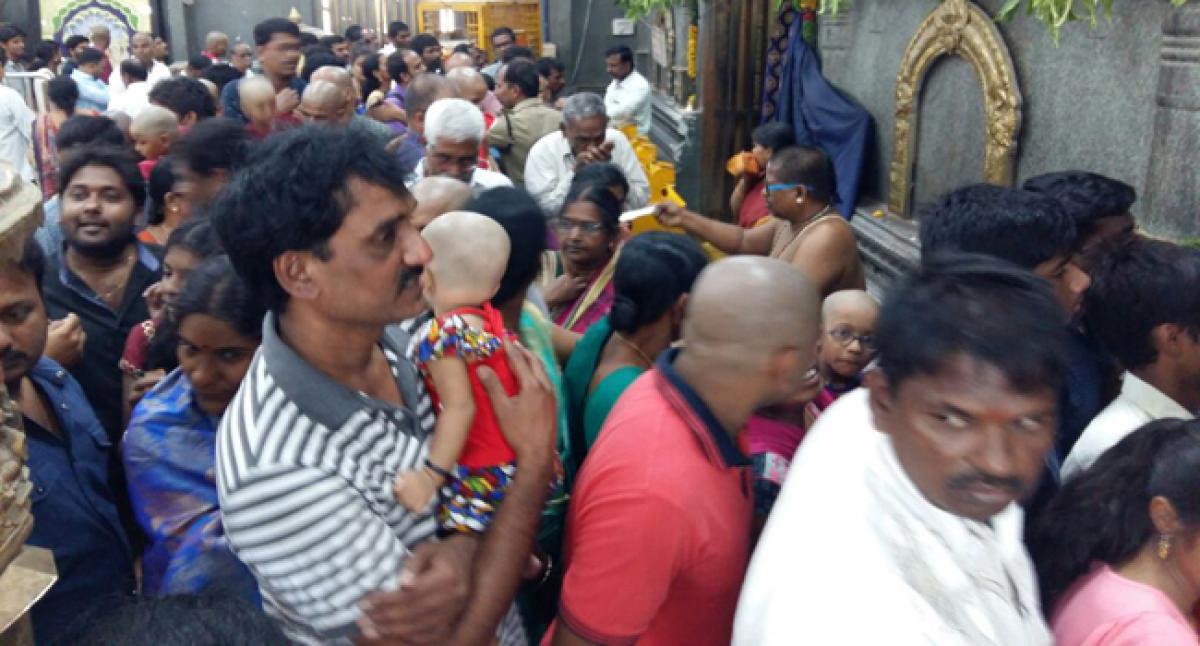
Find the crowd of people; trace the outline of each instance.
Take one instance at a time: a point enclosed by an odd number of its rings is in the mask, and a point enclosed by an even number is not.
[[[42,204],[46,221],[0,273],[2,373],[28,434],[35,526],[29,543],[52,550],[60,579],[31,610],[37,643],[682,644],[886,643],[1101,646],[1198,644],[1200,427],[1200,251],[1137,233],[1135,190],[1115,179],[1076,169],[1031,178],[1018,189],[976,184],[950,192],[919,214],[921,265],[878,299],[869,292],[848,213],[839,213],[829,158],[777,121],[758,127],[730,202],[732,224],[666,202],[653,207],[660,230],[633,235],[620,216],[650,202],[647,178],[622,128],[650,129],[650,87],[624,46],[604,53],[612,83],[604,95],[567,89],[560,62],[535,56],[509,27],[490,33],[492,54],[466,44],[446,53],[436,38],[393,22],[382,40],[358,26],[318,40],[281,17],[255,25],[253,46],[214,32],[184,65],[169,65],[161,38],[134,33],[128,61],[111,61],[103,28],[25,53],[24,31],[0,26],[5,72],[46,69],[48,110],[36,115],[17,90],[0,86],[0,149]],[[712,262],[700,242],[728,256]]]

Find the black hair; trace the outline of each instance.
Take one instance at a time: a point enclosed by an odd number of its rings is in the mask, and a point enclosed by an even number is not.
[[[48,67],[55,55],[61,53],[58,43],[52,40],[42,40],[37,43],[33,49],[34,53],[34,65],[36,69]]]
[[[370,44],[363,42],[353,43],[351,48],[350,59],[351,63],[360,58],[366,57],[377,53],[377,50]]]
[[[6,42],[15,38],[25,38],[26,36],[25,32],[19,27],[13,24],[7,24],[3,25],[0,25],[0,42]]]
[[[64,46],[69,52],[77,47],[82,43],[86,42],[90,42],[90,40],[87,36],[79,35],[73,35],[65,39]]]
[[[520,58],[533,59],[534,55],[531,49],[527,47],[517,45],[513,45],[505,50],[500,59],[502,63],[506,64],[516,59]]]
[[[1031,192],[985,184],[975,184],[949,192],[920,215],[919,236],[923,252],[958,251],[984,254],[1002,259],[1030,269],[1053,258],[1071,253],[1076,245],[1076,229],[1071,219],[1053,198]]]
[[[172,191],[176,178],[170,157],[162,157],[151,171],[147,181],[147,222],[151,225],[161,224],[165,219],[165,196]]]
[[[45,272],[45,252],[35,236],[31,235],[24,242],[21,256],[16,264],[18,270],[29,275],[33,278],[40,296],[43,289],[42,285]]]
[[[254,25],[253,32],[254,41],[257,46],[263,46],[267,45],[275,34],[283,34],[290,35],[298,39],[302,37],[298,26],[285,18],[272,18]]]
[[[120,73],[131,78],[135,82],[142,81],[146,81],[148,77],[148,72],[145,66],[135,59],[130,59],[121,62],[119,67]]]
[[[624,244],[617,262],[613,277],[615,297],[609,316],[612,329],[623,334],[629,334],[659,319],[685,294],[690,291],[697,277],[707,264],[707,258],[699,244],[690,237],[661,231],[653,231],[635,237]]]
[[[343,63],[330,51],[324,48],[320,48],[305,57],[305,63],[300,75],[306,83],[310,81],[312,75],[316,70],[326,66],[343,67]]]
[[[214,118],[200,122],[193,127],[172,146],[172,155],[176,158],[182,160],[192,172],[202,176],[210,176],[218,170],[233,171],[243,166],[247,158],[250,139],[244,127],[236,121],[222,118],[218,119]]]
[[[540,87],[540,77],[534,63],[528,59],[520,58],[508,63],[504,68],[504,82],[517,86],[526,98],[538,98]]]
[[[210,219],[206,217],[191,217],[170,233],[164,247],[164,254],[173,249],[181,249],[195,256],[199,264],[216,256],[223,256],[224,252]],[[171,371],[179,366],[178,349],[177,326],[181,318],[175,305],[171,305],[170,314],[150,341],[147,348],[145,369]],[[185,285],[190,284],[193,276],[189,275]]]
[[[193,217],[186,220],[170,233],[164,246],[164,250],[169,250],[176,247],[185,249],[200,259],[205,259],[224,253],[220,240],[210,219],[205,217]]]
[[[883,304],[875,334],[879,357],[879,366],[889,383],[889,388],[894,393],[905,380],[916,375],[934,375],[952,360],[964,356],[1001,371],[1011,388],[1024,393],[1057,392],[1063,381],[1066,363],[1067,334],[1060,308],[1048,284],[1028,271],[994,258],[978,254],[944,253],[927,256],[913,276],[891,291]]]
[[[311,251],[323,260],[329,258],[328,241],[341,226],[345,215],[353,207],[347,184],[352,177],[383,187],[395,195],[407,198],[409,194],[404,182],[405,172],[397,156],[387,153],[375,134],[360,128],[334,129],[310,125],[279,134],[265,141],[221,193],[213,210],[214,224],[237,271],[265,301],[268,308],[278,312],[286,307],[288,296],[276,279],[273,266],[274,259],[288,251]]]
[[[1097,562],[1116,566],[1128,561],[1159,534],[1149,514],[1150,501],[1161,495],[1173,505],[1185,527],[1192,530],[1200,524],[1200,421],[1163,419],[1151,422],[1130,434],[1104,453],[1087,469],[1068,480],[1044,508],[1033,523],[1029,548],[1036,566],[1044,606],[1048,617],[1065,592]]]
[[[557,71],[561,74],[564,74],[566,69],[564,63],[552,57],[541,57],[536,62],[537,70],[540,75],[548,78],[553,71]]]
[[[189,276],[172,306],[173,320],[181,321],[190,314],[205,314],[227,323],[237,332],[243,336],[254,339],[261,339],[262,323],[266,311],[259,299],[255,298],[250,289],[234,270],[228,255],[221,254],[203,260]]]
[[[226,63],[219,63],[206,68],[201,74],[201,78],[209,81],[216,85],[219,94],[228,83],[241,79],[243,75],[234,67]]]
[[[89,47],[81,51],[77,59],[77,64],[81,66],[93,63],[98,63],[104,60],[104,56],[97,48]]]
[[[1090,265],[1092,284],[1085,296],[1085,321],[1087,329],[1117,358],[1126,370],[1136,370],[1155,362],[1159,356],[1151,337],[1153,330],[1160,325],[1175,324],[1189,331],[1194,337],[1200,335],[1200,291],[1190,286],[1200,285],[1200,251],[1164,241],[1138,237],[1128,241],[1107,244]]]
[[[193,70],[202,71],[212,66],[212,61],[207,56],[201,55],[197,55],[188,59],[187,63],[187,67]]]
[[[318,38],[317,42],[320,46],[332,51],[332,47],[335,45],[347,42],[347,38],[341,35],[334,34],[321,37]]]
[[[68,150],[77,146],[93,143],[117,146],[125,146],[127,142],[126,138],[119,125],[109,117],[79,114],[71,116],[62,123],[56,137],[56,145],[60,156]]]
[[[413,50],[419,55],[423,56],[425,48],[436,46],[440,46],[440,42],[434,35],[427,33],[420,33],[413,37],[410,42]]]
[[[410,73],[404,59],[404,51],[398,50],[387,58],[386,64],[389,77],[393,83],[399,83],[402,76],[407,75]]]
[[[796,145],[776,149],[773,149],[769,164],[775,171],[776,179],[781,182],[801,184],[806,187],[808,194],[817,200],[828,203],[834,195],[834,181],[829,159],[819,148]]]
[[[69,154],[62,154],[58,182],[61,191],[65,191],[73,178],[79,171],[88,166],[100,166],[109,168],[115,171],[130,194],[138,210],[143,207],[146,196],[145,182],[138,167],[138,157],[127,147],[102,144],[89,144],[72,148]]]
[[[205,85],[195,79],[184,76],[177,76],[157,82],[149,93],[149,101],[167,108],[174,112],[181,121],[190,113],[194,113],[198,122],[215,116],[216,107],[212,95]]]
[[[572,205],[578,202],[588,202],[597,208],[601,216],[601,222],[607,232],[612,236],[618,231],[622,205],[612,193],[608,185],[593,182],[576,178],[572,183],[565,198],[560,213],[560,217]]]
[[[452,53],[462,53],[470,55],[471,53],[472,46],[467,43],[460,43],[453,48]]]
[[[493,42],[499,36],[506,35],[510,37],[515,45],[516,35],[512,28],[505,26],[501,26],[492,31],[490,38]]]
[[[387,35],[389,38],[393,38],[402,32],[410,31],[408,24],[402,21],[393,21],[389,23],[387,30]]]
[[[299,43],[303,51],[306,48],[319,45],[319,39],[315,34],[308,32],[301,32],[299,36]]]
[[[610,189],[614,187],[620,188],[622,195],[628,196],[629,190],[629,183],[620,167],[610,162],[588,164],[576,173],[572,183],[591,183],[600,185]]]
[[[369,97],[371,93],[381,88],[379,80],[375,78],[374,74],[384,62],[384,57],[376,52],[365,57],[362,64],[362,69],[364,78],[361,89],[362,96],[364,101]]]
[[[133,596],[113,600],[103,604],[103,609],[86,613],[71,623],[67,634],[73,636],[62,643],[84,643],[96,646],[191,646],[202,645],[257,646],[288,643],[274,622],[255,605],[243,600],[232,590],[211,590],[197,595]]]
[[[78,85],[68,76],[60,76],[52,79],[47,83],[46,94],[48,99],[57,107],[69,115],[74,114],[79,95]]]
[[[794,130],[790,124],[778,121],[774,121],[760,125],[752,131],[751,138],[754,143],[772,151],[780,150],[797,144]]]
[[[346,40],[352,43],[355,43],[363,39],[363,29],[360,25],[354,24],[347,27],[344,33]]]
[[[633,64],[633,52],[628,46],[620,45],[609,48],[605,53],[605,59],[614,55],[620,56],[619,57],[620,62]]]
[[[1041,175],[1029,179],[1021,186],[1025,190],[1043,194],[1058,200],[1068,215],[1074,221],[1080,241],[1089,236],[1094,230],[1096,221],[1106,217],[1130,214],[1130,210],[1137,198],[1136,190],[1126,183],[1094,173],[1082,171],[1067,171]]]
[[[464,210],[483,214],[498,222],[505,229],[510,241],[510,252],[506,269],[499,288],[492,300],[497,306],[505,304],[514,298],[524,298],[526,292],[540,271],[542,254],[546,250],[547,228],[545,218],[536,201],[524,190],[511,187],[497,187],[483,192],[465,204]]]

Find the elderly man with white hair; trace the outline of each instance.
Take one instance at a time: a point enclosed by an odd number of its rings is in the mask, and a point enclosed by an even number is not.
[[[608,127],[608,119],[603,99],[594,93],[582,92],[571,96],[564,105],[561,131],[545,135],[531,148],[526,162],[524,178],[526,188],[539,204],[548,218],[557,216],[577,171],[591,163],[612,163],[623,172],[630,187],[624,205],[627,210],[646,206],[649,198],[649,185],[647,177],[626,137],[619,131]]]
[[[435,101],[426,113],[424,125],[426,144],[425,157],[415,166],[413,184],[418,178],[438,176],[450,177],[467,183],[475,194],[499,186],[512,186],[511,181],[501,173],[478,168],[479,149],[485,134],[484,119],[479,109],[468,101],[456,98],[447,98]]]

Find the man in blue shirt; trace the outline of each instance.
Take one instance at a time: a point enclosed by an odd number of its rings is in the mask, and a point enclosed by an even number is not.
[[[300,33],[297,25],[283,18],[272,18],[255,25],[253,32],[256,48],[256,57],[261,64],[263,74],[272,84],[276,91],[277,117],[289,114],[299,105],[301,96],[306,86],[305,81],[298,77],[298,65],[300,58]],[[230,82],[223,88],[220,99],[224,117],[246,124],[247,120],[241,109],[238,83]]]
[[[79,92],[79,98],[76,105],[76,111],[93,110],[97,112],[105,112],[109,101],[109,94],[107,86],[99,77],[104,57],[99,50],[92,48],[86,48],[79,55],[77,61],[77,68],[72,71],[70,78],[76,82]]]
[[[7,387],[22,415],[28,444],[28,463],[34,488],[32,503],[35,526],[27,543],[52,550],[60,579],[31,610],[37,642],[53,643],[73,621],[98,605],[135,592],[132,554],[115,505],[114,491],[109,482],[107,464],[113,446],[78,384],[59,364],[42,356],[46,342],[48,319],[41,292],[44,257],[39,244],[31,238],[26,244],[20,262],[0,265],[0,358]]]

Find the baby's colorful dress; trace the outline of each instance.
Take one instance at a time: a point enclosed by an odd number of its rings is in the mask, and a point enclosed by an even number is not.
[[[445,532],[482,532],[487,528],[515,473],[515,453],[504,438],[488,395],[477,375],[478,367],[487,366],[494,372],[509,395],[515,395],[518,389],[516,378],[509,365],[503,343],[512,336],[506,331],[500,314],[487,302],[480,308],[460,308],[425,323],[413,337],[414,354],[433,401],[435,410],[440,410],[440,399],[428,371],[428,362],[457,357],[466,362],[475,406],[474,418],[463,450],[443,490],[443,499],[438,512],[440,525]],[[471,326],[463,316],[470,314],[484,319],[483,329]]]

